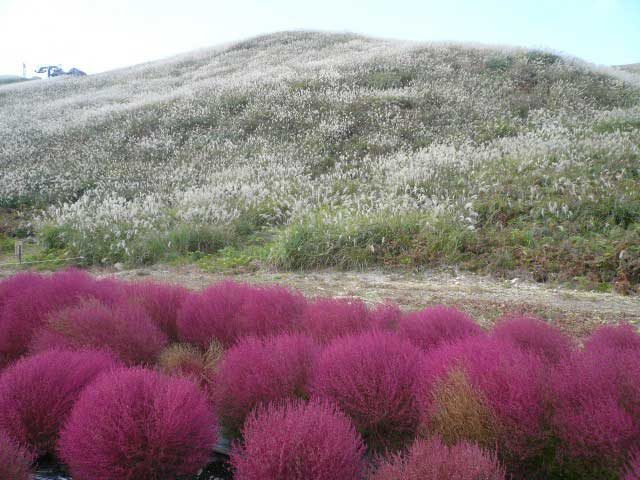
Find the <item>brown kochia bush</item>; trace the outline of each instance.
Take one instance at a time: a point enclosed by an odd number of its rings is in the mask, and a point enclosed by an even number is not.
[[[222,345],[218,342],[214,341],[205,352],[201,352],[198,348],[192,345],[183,343],[171,345],[161,352],[158,361],[158,365],[163,372],[168,374],[188,377],[198,382],[203,389],[210,393],[214,378],[218,369],[218,365],[224,352]]]
[[[419,430],[420,435],[429,436],[436,434],[448,445],[453,445],[462,440],[472,441],[484,448],[495,448],[496,440],[496,420],[483,394],[472,387],[465,373],[459,369],[454,369],[443,379],[435,385],[432,395],[433,399],[428,416],[422,420]]]

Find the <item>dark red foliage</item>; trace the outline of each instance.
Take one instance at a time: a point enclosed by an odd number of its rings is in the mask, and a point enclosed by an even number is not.
[[[268,339],[249,338],[242,340],[225,354],[214,384],[214,394],[217,412],[221,423],[227,433],[233,436],[238,435],[246,418],[255,407],[268,402],[299,398],[307,398],[310,378],[319,350],[312,338],[299,334],[284,334]]]
[[[640,451],[636,450],[634,454],[630,456],[630,460],[625,470],[623,480],[640,480]]]
[[[166,334],[170,341],[178,341],[177,317],[183,302],[189,293],[187,289],[177,285],[171,285],[152,282],[138,282],[128,285],[127,294],[132,301],[141,305],[150,317],[162,331]]]
[[[5,364],[14,360],[26,353],[34,331],[43,324],[48,315],[63,308],[77,304],[84,299],[91,298],[107,302],[116,301],[120,292],[112,289],[110,283],[96,281],[86,273],[75,270],[68,270],[45,277],[22,277],[18,280],[14,280],[13,291],[6,299],[0,316],[0,364]]]
[[[399,335],[421,348],[427,350],[434,348],[443,343],[454,342],[469,337],[482,334],[482,329],[468,315],[454,308],[439,305],[433,307],[429,307],[417,312],[413,312],[403,316],[399,321],[398,330]]]
[[[243,430],[244,440],[243,445],[236,445],[232,451],[231,460],[237,480],[265,480],[269,479],[304,480],[361,480],[365,466],[363,457],[364,447],[360,437],[347,417],[329,403],[314,401],[307,404],[301,402],[287,403],[283,405],[269,405],[254,412],[248,419]]]
[[[103,372],[113,368],[116,364],[112,357],[105,353],[87,351],[83,352],[57,351],[53,350],[22,359],[5,370],[0,377],[0,429],[5,431],[18,442],[27,446],[39,455],[54,452],[60,429],[83,388]]]
[[[506,316],[493,328],[493,336],[497,339],[511,343],[522,349],[539,355],[550,362],[556,364],[566,359],[571,355],[573,348],[572,341],[557,328],[537,318],[524,316]]]
[[[596,476],[600,478],[616,478],[626,462],[628,452],[640,444],[640,350],[615,350],[610,348],[596,349],[575,353],[571,360],[562,366],[552,380],[555,404],[553,420],[554,429],[559,439],[559,449],[563,463],[570,469],[576,470],[583,476]]]
[[[585,350],[599,350],[603,349],[626,350],[636,350],[640,351],[640,335],[636,327],[623,323],[618,325],[609,325],[603,326],[595,330],[585,342]]]
[[[125,303],[111,307],[95,301],[83,301],[81,304],[58,311],[52,314],[34,338],[31,345],[31,350],[36,352],[54,348],[82,349],[87,348],[110,351],[128,365],[139,364],[150,364],[155,362],[160,352],[167,343],[167,337],[153,321],[141,306]]]
[[[276,334],[296,329],[299,318],[304,308],[305,300],[300,294],[280,286],[262,287],[227,281],[213,285],[202,292],[189,294],[185,300],[178,316],[178,328],[180,339],[198,345],[205,350],[212,341],[216,340],[229,347],[239,338],[252,335],[262,336]]]
[[[70,468],[73,477],[79,480],[131,480],[135,479],[162,480],[185,477],[194,474],[207,463],[217,437],[215,419],[205,397],[194,383],[186,379],[165,376],[159,373],[141,368],[118,369],[103,375],[85,390],[78,400],[61,434],[59,446],[60,455]]]
[[[369,446],[375,450],[383,450],[389,448],[400,448],[413,438],[418,424],[418,410],[413,394],[418,362],[422,353],[409,342],[391,333],[376,331],[372,331],[355,336],[340,337],[329,344],[320,356],[314,377],[312,391],[319,397],[334,402],[351,418]]]
[[[369,314],[365,303],[358,299],[345,299],[319,298],[308,304],[303,316],[302,327],[304,332],[308,333],[321,343],[325,343],[340,336],[362,332],[371,326]]]
[[[501,456],[507,461],[519,463],[536,458],[546,446],[547,398],[547,381],[546,376],[548,369],[542,359],[533,353],[523,351],[511,344],[482,336],[467,339],[455,344],[446,345],[427,354],[421,363],[416,390],[416,398],[420,406],[423,425],[429,425],[434,389],[438,382],[454,369],[464,371],[471,385],[485,398],[497,422],[493,429],[497,432]]]
[[[507,477],[505,471],[496,458],[495,454],[484,451],[472,443],[461,442],[453,446],[447,446],[438,437],[427,440],[417,440],[405,456],[392,456],[390,460],[382,464],[378,470],[372,475],[371,480],[503,480]]]
[[[19,446],[6,432],[0,431],[0,478],[3,480],[30,480],[30,469],[33,459],[33,455],[24,448]]]

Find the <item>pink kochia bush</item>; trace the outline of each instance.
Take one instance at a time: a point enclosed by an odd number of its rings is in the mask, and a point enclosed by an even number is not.
[[[127,303],[123,303],[112,307],[105,305],[95,301],[85,301],[78,305],[61,310],[52,314],[42,328],[35,336],[31,345],[31,351],[43,351],[54,347],[76,349],[91,348],[111,351],[128,365],[153,363],[167,343],[167,337],[153,321],[141,306]]]
[[[69,306],[75,305],[84,299],[91,298],[107,302],[116,301],[120,293],[118,288],[113,288],[114,283],[103,281],[96,281],[88,274],[75,270],[69,270],[54,274],[48,277],[40,276],[21,276],[6,280],[12,292],[8,295],[4,293],[5,299],[0,314],[0,365],[9,363],[27,352],[33,334],[44,322],[50,314]]]
[[[346,416],[329,403],[313,400],[309,403],[297,402],[288,402],[282,405],[271,404],[255,411],[248,419],[244,428],[244,443],[234,447],[231,454],[231,462],[235,471],[234,479],[239,480],[266,480],[270,479],[303,480],[361,480],[365,466],[363,455],[365,450],[360,436]]]
[[[366,305],[360,299],[345,299],[319,298],[308,304],[303,316],[303,327],[305,331],[322,343],[326,343],[337,337],[364,331],[372,325]],[[378,318],[382,322],[384,318]]]
[[[0,430],[0,478],[3,480],[30,480],[30,469],[33,459],[33,455],[24,448],[15,443],[15,441],[10,438],[7,433]]]
[[[506,316],[493,329],[493,336],[500,340],[511,343],[520,348],[538,355],[550,362],[556,364],[569,358],[573,349],[570,339],[558,329],[547,323],[537,318],[524,316]]]
[[[335,340],[325,348],[318,361],[313,380],[312,392],[320,398],[334,402],[353,420],[356,427],[371,448],[378,451],[402,447],[414,437],[418,423],[418,409],[413,395],[418,363],[422,353],[409,342],[389,332],[372,331],[355,336],[343,337]]]
[[[129,369],[121,369],[102,375],[84,391],[78,400],[61,435],[59,447],[60,456],[68,465],[74,478],[78,480],[161,480],[186,477],[193,474],[206,465],[217,439],[215,419],[206,399],[197,386],[189,380],[166,376],[156,372],[137,367]]]
[[[188,294],[178,315],[177,323],[180,339],[206,349],[212,341],[217,340],[225,346],[230,346],[239,338],[253,335],[264,336],[295,330],[306,302],[303,296],[286,288],[278,286],[266,287],[251,286],[246,284],[226,281],[214,285],[199,293]]]
[[[618,325],[608,325],[600,327],[593,332],[585,342],[585,350],[589,351],[606,349],[623,350],[633,350],[640,351],[640,335],[636,327],[623,323]]]
[[[640,351],[631,349],[600,348],[578,352],[560,369],[552,380],[555,404],[553,420],[554,430],[559,440],[559,455],[564,468],[584,478],[618,478],[628,458],[628,453],[640,445]]]
[[[388,461],[382,464],[378,470],[372,475],[371,480],[505,480],[506,473],[494,454],[484,451],[472,443],[461,442],[453,446],[447,446],[438,437],[427,440],[417,440],[405,456],[394,456]]]
[[[632,455],[630,460],[625,470],[624,476],[621,480],[640,480],[640,451],[636,450],[634,454]]]
[[[468,315],[454,308],[439,305],[405,315],[399,320],[398,329],[399,335],[421,348],[427,350],[432,349],[443,343],[447,343],[482,334],[482,329]]]
[[[18,442],[26,446],[39,456],[54,452],[59,432],[81,391],[101,373],[114,368],[116,363],[111,356],[105,353],[87,351],[83,352],[59,351],[53,350],[19,360],[0,375],[0,429],[5,431]]]
[[[228,435],[234,436],[238,435],[245,420],[251,411],[259,405],[271,402],[308,397],[309,382],[319,349],[311,338],[300,334],[283,334],[272,338],[260,339],[251,337],[240,341],[237,345],[228,350],[222,361],[213,386],[216,408],[221,423]]]
[[[152,282],[137,282],[127,286],[126,291],[129,301],[141,305],[154,323],[158,326],[171,341],[178,341],[177,315],[180,309],[189,292],[185,288],[175,285],[168,285]]]
[[[529,461],[535,461],[545,448],[547,437],[547,411],[546,407],[547,385],[545,362],[535,354],[523,351],[512,344],[484,337],[473,337],[454,344],[446,345],[427,354],[421,362],[416,387],[416,396],[421,412],[421,430],[428,430],[432,420],[440,414],[434,396],[437,386],[454,370],[463,372],[472,387],[487,404],[495,424],[490,427],[496,436],[495,442],[503,459],[517,468]]]

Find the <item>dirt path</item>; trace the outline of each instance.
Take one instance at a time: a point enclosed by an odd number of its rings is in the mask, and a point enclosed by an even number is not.
[[[626,320],[640,325],[640,297],[627,297],[611,293],[599,293],[579,291],[524,282],[502,281],[483,276],[434,272],[416,274],[404,273],[319,271],[313,272],[279,272],[262,270],[248,273],[207,273],[194,266],[173,267],[157,265],[152,267],[120,271],[110,270],[94,270],[95,275],[104,276],[112,275],[120,278],[132,280],[150,279],[181,284],[193,289],[201,289],[214,282],[226,278],[258,283],[269,283],[276,282],[297,288],[309,296],[357,296],[371,303],[389,300],[396,302],[404,309],[418,309],[431,304],[442,303],[459,307],[472,315],[483,325],[489,325],[506,312],[525,312],[542,316],[566,331],[579,336],[584,335],[598,325]]]

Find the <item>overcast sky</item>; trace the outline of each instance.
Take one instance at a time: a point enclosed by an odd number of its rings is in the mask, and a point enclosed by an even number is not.
[[[162,58],[201,47],[211,46],[264,33],[286,30],[306,29],[355,32],[373,36],[426,41],[450,40],[549,48],[601,64],[620,64],[640,62],[640,0],[318,0],[314,1],[294,0],[259,1],[252,0],[0,0],[0,74],[21,74],[23,61],[31,72],[40,63],[62,64],[66,68],[76,66],[90,74]]]

